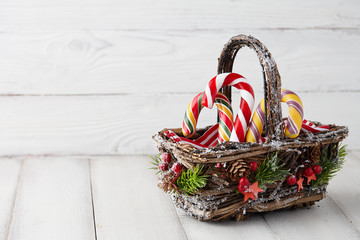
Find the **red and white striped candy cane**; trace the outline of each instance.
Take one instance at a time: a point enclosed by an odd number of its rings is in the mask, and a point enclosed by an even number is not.
[[[305,119],[304,119],[302,123],[301,131],[306,132],[310,132],[315,133],[329,131],[330,127],[329,125],[317,126],[313,123],[312,122]]]
[[[254,104],[254,92],[252,87],[247,79],[240,75],[235,73],[223,73],[218,75],[211,80],[206,87],[204,96],[202,101],[202,105],[209,108],[213,107],[216,94],[221,87],[228,86],[232,86],[240,90],[241,98],[238,113],[235,119],[234,123],[234,127],[231,136],[230,140],[237,142],[244,142],[248,126],[251,116]]]
[[[172,139],[175,143],[184,144],[189,144],[197,148],[208,148],[216,146],[217,142],[218,144],[217,136],[218,138],[218,134],[219,122],[208,129],[202,136],[195,140],[191,140],[183,137],[178,136],[177,134],[170,130],[164,132],[164,135]]]

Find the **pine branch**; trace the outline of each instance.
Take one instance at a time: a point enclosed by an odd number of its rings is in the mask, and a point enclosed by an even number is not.
[[[284,165],[281,161],[281,160],[278,156],[278,152],[275,153],[269,156],[261,163],[256,172],[256,174],[254,178],[254,182],[258,181],[260,189],[261,188],[265,188],[267,184],[271,184],[276,182],[279,181],[284,181],[288,175],[290,175],[289,171],[285,169],[283,169]]]
[[[189,169],[186,171],[182,171],[181,175],[178,178],[176,182],[177,188],[178,186],[179,191],[183,192],[186,194],[193,194],[198,190],[206,186],[207,182],[208,175],[201,175],[203,169],[204,168],[197,165],[193,170]]]
[[[160,154],[158,154],[154,156],[150,156],[150,158],[153,160],[149,162],[151,163],[149,164],[155,165],[149,168],[150,169],[157,170],[159,169],[158,166],[161,161],[162,161],[160,157]],[[160,173],[162,171],[158,171],[156,174]]]
[[[311,186],[311,188],[318,188],[326,184],[334,177],[335,177],[337,172],[342,169],[343,165],[345,162],[345,158],[347,154],[346,151],[346,145],[339,147],[338,151],[337,156],[333,156],[333,150],[336,150],[337,146],[338,145],[334,145],[333,147],[334,148],[329,151],[328,146],[323,149],[321,154],[321,158],[320,159],[319,164],[322,168],[322,169],[321,173],[317,175],[317,179],[316,181],[312,181]]]

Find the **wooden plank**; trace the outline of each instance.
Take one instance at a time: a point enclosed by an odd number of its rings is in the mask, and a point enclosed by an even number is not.
[[[342,212],[352,223],[356,227],[359,232],[360,230],[360,209],[359,205],[360,199],[360,191],[357,186],[360,184],[360,180],[358,176],[358,172],[360,168],[360,156],[359,152],[350,152],[346,158],[346,161],[343,168],[337,175],[330,183],[328,189],[329,195],[337,204],[340,208]]]
[[[177,216],[170,197],[156,187],[155,171],[147,169],[150,165],[150,158],[141,156],[131,157],[127,156],[125,157],[99,158],[91,160],[91,171],[93,192],[94,210],[96,218],[96,222],[97,238],[103,240],[112,239],[186,239],[186,235]]]
[[[26,1],[13,1],[7,0],[1,2],[0,11],[1,31],[51,31],[55,29],[59,30],[100,29],[119,29],[132,30],[136,29],[157,30],[189,29],[194,30],[212,30],[258,28],[337,28],[359,28],[359,21],[357,10],[360,6],[358,1],[354,0],[343,1],[339,0],[321,0],[309,2],[294,2],[274,1],[270,2],[265,0],[249,1],[234,1],[228,0],[220,2],[199,1],[195,2],[189,0],[183,1],[145,1],[138,0],[134,1],[126,0],[119,1],[111,0],[90,2],[83,0],[74,2],[70,0],[62,1],[55,1],[35,0],[30,3]]]
[[[21,178],[17,192],[17,196],[12,218],[12,222],[10,230],[9,239],[13,240],[28,239],[75,239],[79,240],[84,239],[95,239],[94,224],[92,210],[90,181],[88,159],[68,158],[38,157],[25,160],[22,173]]]
[[[12,212],[16,196],[16,191],[18,183],[19,176],[21,171],[21,167],[23,159],[21,158],[0,158],[0,187],[1,191],[0,198],[0,239],[7,239],[8,234],[11,223],[12,217]]]
[[[187,92],[196,93],[202,91],[207,82],[216,74],[217,59],[224,45],[230,37],[240,33],[252,34],[261,40],[269,48],[278,64],[284,87],[298,91],[324,92],[329,91],[360,91],[360,74],[358,70],[358,58],[360,51],[356,44],[360,41],[359,31],[301,30],[294,31],[252,30],[240,30],[235,31],[231,30],[224,31],[176,32],[172,31],[160,32],[86,31],[59,33],[2,33],[0,37],[0,79],[0,94],[31,94],[40,95],[93,94],[182,93]],[[262,91],[262,74],[257,57],[250,49],[244,49],[239,52],[234,69],[251,80],[256,91]]]
[[[314,206],[309,208],[293,210],[283,210],[266,214],[264,215],[266,220],[270,227],[280,239],[287,239],[290,235],[292,239],[317,239],[321,240],[338,239],[359,239],[360,234],[347,218],[343,214],[336,203],[330,198],[326,198]]]
[[[213,222],[201,222],[188,216],[183,210],[177,209],[178,214],[181,222],[188,238],[189,239],[217,239],[260,239],[278,239],[276,235],[273,233],[264,220],[261,215],[255,215],[244,221],[240,222],[233,221]]]
[[[181,127],[184,112],[189,101],[193,98],[194,94],[165,94],[163,95],[140,95],[75,97],[2,97],[0,103],[0,108],[4,117],[0,119],[0,141],[2,145],[0,155],[23,154],[146,154],[155,152],[151,136],[164,128]],[[360,109],[350,104],[358,101],[360,93],[301,93],[306,119],[349,126],[351,134],[345,142],[349,145],[349,149],[359,149],[360,143],[360,124],[357,119],[360,115]],[[216,123],[216,110],[203,109],[199,121],[199,127]],[[261,98],[257,96],[257,102]]]

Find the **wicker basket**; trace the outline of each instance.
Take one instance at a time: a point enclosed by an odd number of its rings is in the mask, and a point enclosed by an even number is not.
[[[206,187],[196,192],[195,196],[188,196],[177,193],[170,194],[176,206],[183,209],[197,219],[207,221],[216,221],[230,218],[238,220],[242,220],[253,213],[258,212],[266,212],[280,209],[307,206],[324,198],[327,184],[321,186],[315,189],[305,184],[303,190],[299,191],[296,185],[290,186],[284,181],[267,186],[266,191],[259,194],[257,199],[244,202],[243,196],[236,191],[239,177],[249,174],[249,164],[253,161],[260,163],[272,153],[277,152],[285,165],[291,172],[299,171],[303,166],[304,161],[311,161],[315,162],[319,159],[321,151],[333,151],[332,157],[336,158],[339,144],[347,135],[348,131],[347,127],[331,125],[329,131],[315,134],[307,133],[301,133],[298,137],[293,139],[285,138],[282,127],[283,118],[281,112],[281,82],[277,66],[270,53],[262,43],[254,37],[245,35],[239,35],[232,38],[225,46],[219,59],[218,73],[232,72],[234,60],[237,53],[242,47],[247,46],[256,52],[263,70],[266,125],[264,130],[267,141],[263,143],[246,143],[228,142],[220,144],[213,148],[199,149],[186,144],[177,144],[164,135],[165,129],[153,136],[154,141],[160,152],[169,152],[175,160],[188,168],[193,168],[197,165],[203,166],[207,174],[211,176]],[[227,86],[220,90],[231,100],[231,88]],[[192,138],[200,137],[207,129],[199,129]],[[221,171],[216,165],[220,163],[226,165],[227,172]],[[181,129],[170,129],[182,137]]]

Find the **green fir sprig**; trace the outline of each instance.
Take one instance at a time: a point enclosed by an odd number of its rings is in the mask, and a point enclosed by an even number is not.
[[[184,194],[188,194],[192,195],[197,191],[202,188],[206,186],[209,175],[202,175],[203,166],[202,168],[198,165],[192,169],[188,169],[187,171],[182,171],[181,174],[176,181],[176,185],[177,185],[179,191],[183,192]]]
[[[153,160],[149,162],[153,165],[155,166],[148,168],[150,169],[159,170],[159,167],[158,166],[161,161],[162,161],[160,157],[160,154],[156,154],[158,155],[152,156],[149,157]],[[160,173],[162,171],[158,171],[156,174]]]
[[[266,188],[267,183],[268,184],[272,184],[278,181],[284,181],[289,174],[290,176],[290,172],[288,170],[284,169],[284,164],[278,156],[278,152],[277,152],[268,156],[259,166],[256,172],[255,171],[256,174],[254,178],[254,182],[258,181],[259,185],[259,187],[263,189]]]
[[[338,171],[342,169],[343,165],[345,162],[345,158],[347,154],[346,151],[346,145],[342,146],[340,146],[338,151],[337,156],[333,156],[336,151],[337,145],[333,145],[331,150],[330,148],[329,150],[329,146],[323,148],[322,151],[320,159],[318,163],[322,168],[322,169],[321,173],[316,176],[317,180],[311,182],[311,188],[315,189],[320,187],[326,184],[334,177]]]

